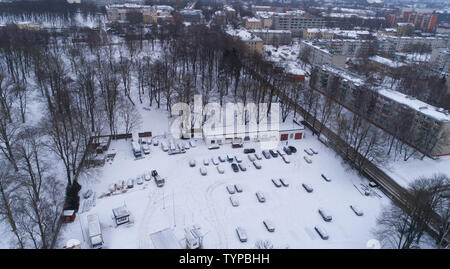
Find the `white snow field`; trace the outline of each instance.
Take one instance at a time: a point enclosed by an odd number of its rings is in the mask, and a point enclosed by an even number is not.
[[[383,205],[388,204],[390,200],[379,190],[365,197],[362,184],[367,185],[368,181],[347,168],[330,148],[325,147],[306,130],[304,139],[288,144],[297,147],[297,152],[289,156],[291,163],[286,165],[280,157],[260,160],[261,169],[257,170],[245,155],[242,148],[233,149],[229,143],[216,150],[209,150],[202,140],[197,140],[197,147],[188,149],[185,154],[169,155],[158,146],[151,146],[151,153],[143,159],[135,160],[132,153],[130,140],[122,140],[112,141],[110,148],[118,153],[112,163],[99,168],[89,169],[87,174],[79,180],[83,187],[80,194],[91,188],[97,198],[86,203],[81,197],[79,213],[74,223],[64,225],[61,234],[61,248],[70,239],[80,239],[83,248],[90,248],[87,232],[87,215],[98,214],[102,229],[106,248],[155,248],[149,234],[168,228],[172,228],[181,247],[184,248],[184,228],[194,224],[200,226],[204,234],[204,248],[254,248],[257,240],[270,240],[276,248],[366,248],[367,241],[373,238],[371,231],[375,226],[376,219]],[[99,198],[102,193],[107,193],[109,185],[140,176],[153,169],[157,170],[161,177],[166,179],[165,187],[157,188],[153,178],[142,185],[136,185],[125,193]],[[220,174],[211,160],[208,166],[203,166],[203,159],[227,155],[240,156],[248,171],[234,173],[229,162],[219,164],[225,169],[225,174]],[[124,205],[128,206],[133,224],[115,227],[112,217],[112,209]],[[152,118],[145,120],[165,125],[158,125],[162,134],[167,123],[167,114],[151,109]],[[239,207],[232,207],[226,187],[231,184],[239,184],[244,192],[232,194],[239,202]],[[240,243],[235,230],[239,226],[245,229],[249,240],[245,243]],[[329,236],[329,240],[322,240],[313,228],[317,225],[323,226]],[[286,178],[290,186],[276,188],[270,178]],[[333,218],[331,222],[325,222],[318,213],[319,207],[325,209]],[[264,218],[270,220],[275,227],[275,232],[271,233],[267,231],[263,223]],[[350,205],[356,205],[365,213],[360,218],[350,209]],[[259,203],[255,194],[259,190],[266,198],[266,203]],[[254,147],[257,153],[261,153],[257,143],[245,143],[243,148]],[[319,151],[317,155],[309,156],[302,150],[310,148]],[[306,182],[314,189],[312,193],[307,193],[301,184]],[[206,167],[207,171],[206,177],[200,174],[200,167]],[[154,132],[160,142],[165,141],[164,136]],[[327,182],[321,177],[322,173],[331,178],[331,182]],[[191,159],[196,159],[196,167],[190,167],[189,163]],[[308,156],[313,162],[307,165],[303,156]]]

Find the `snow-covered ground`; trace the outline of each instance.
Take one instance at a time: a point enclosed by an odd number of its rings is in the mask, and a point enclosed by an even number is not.
[[[380,167],[399,184],[405,188],[416,179],[420,177],[429,177],[437,173],[441,173],[450,176],[450,156],[439,157],[438,161],[428,158],[424,158],[424,160],[416,159],[412,158],[406,162],[401,160],[391,163],[385,167]]]
[[[364,196],[361,184],[367,185],[367,180],[360,177],[341,163],[341,159],[306,131],[306,138],[295,142],[289,142],[299,150],[290,156],[291,164],[285,164],[280,157],[261,160],[262,169],[258,170],[253,166],[241,149],[232,149],[230,145],[223,145],[219,150],[209,150],[201,140],[197,140],[197,147],[189,149],[185,154],[170,156],[159,147],[152,146],[151,154],[140,160],[134,160],[129,140],[118,140],[111,143],[110,150],[115,149],[117,154],[113,162],[100,168],[91,169],[80,181],[83,186],[81,193],[88,189],[93,189],[97,197],[108,190],[108,185],[140,176],[146,171],[155,169],[167,181],[164,187],[158,188],[152,180],[141,185],[136,185],[126,193],[103,198],[97,198],[93,207],[87,212],[82,213],[85,201],[81,200],[80,213],[74,223],[64,225],[61,234],[61,248],[69,238],[81,239],[83,248],[89,248],[87,232],[87,214],[99,214],[106,248],[154,248],[149,235],[166,228],[172,228],[178,240],[183,243],[184,228],[193,224],[198,224],[206,235],[204,241],[204,248],[254,248],[256,240],[268,239],[278,248],[366,248],[367,241],[373,238],[371,232],[382,206],[390,201],[378,190],[378,195]],[[247,168],[246,172],[233,172],[229,163],[222,163],[226,173],[220,175],[212,162],[206,167],[208,172],[207,176],[201,176],[198,169],[203,166],[203,159],[228,155],[239,155]],[[168,126],[167,114],[161,110],[143,111],[145,130],[149,129],[162,141]],[[112,219],[112,209],[125,204],[132,213],[133,225],[115,228]],[[233,194],[240,202],[240,207],[231,207],[226,186],[230,184],[240,184],[244,192]],[[314,162],[307,165],[302,156],[307,156],[303,149],[313,147],[320,154],[310,157]],[[290,182],[289,187],[276,188],[269,179],[284,177]],[[248,236],[248,243],[242,243],[238,240],[235,230],[237,226],[244,228]],[[319,225],[326,229],[330,237],[329,240],[322,240],[314,230],[314,225]],[[326,223],[317,212],[319,207],[325,208],[333,218],[332,222]],[[270,234],[263,225],[263,219],[271,220],[277,230]],[[364,216],[358,218],[349,207],[357,204],[364,212]],[[255,195],[256,191],[261,191],[266,198],[266,203],[259,203]],[[307,183],[315,189],[312,193],[308,193],[301,187],[301,183]],[[327,183],[321,176],[321,172],[333,179]],[[196,168],[189,167],[189,161],[194,159],[197,163]],[[245,147],[255,147],[259,153],[258,144],[245,144]]]

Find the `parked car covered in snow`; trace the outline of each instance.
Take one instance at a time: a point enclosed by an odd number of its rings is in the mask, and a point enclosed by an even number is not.
[[[314,154],[314,153],[307,149],[304,149],[304,152],[308,154],[309,156],[313,156]]]
[[[246,171],[247,169],[244,164],[240,163],[238,165],[241,171]]]
[[[204,158],[206,159],[203,160],[203,164],[206,166],[210,165],[209,164],[209,159]]]
[[[150,148],[148,144],[142,144],[142,147],[141,145],[143,153],[147,155],[150,154]]]
[[[223,174],[225,171],[221,165],[219,165],[215,168],[217,168],[217,171],[221,174]]]
[[[239,206],[239,202],[236,196],[230,196],[230,198],[229,198],[231,203],[233,207],[237,207]]]
[[[257,160],[262,160],[262,156],[258,153],[255,153],[254,155]]]
[[[275,158],[278,157],[278,153],[273,150],[269,150],[270,155]]]
[[[271,155],[269,151],[267,150],[263,150],[262,152],[263,156],[267,159],[270,159],[271,157]]]
[[[237,163],[241,163],[242,161],[242,160],[239,156],[235,156],[235,159]]]
[[[276,187],[278,188],[282,186],[281,181],[280,183],[279,179],[272,178],[271,180]]]
[[[165,152],[167,152],[169,149],[168,145],[164,142],[162,142],[161,145],[161,149]]]
[[[256,159],[254,162],[253,160],[253,165],[254,165],[256,169],[261,169],[262,166],[261,165]]]
[[[330,182],[331,182],[331,179],[323,174],[321,174],[321,176],[325,181]]]
[[[261,192],[256,192],[256,196],[257,198],[260,203],[264,203],[266,200],[264,196]]]
[[[142,185],[143,184],[143,180],[141,176],[140,176],[136,178],[136,184],[138,185]]]
[[[191,140],[190,139],[189,143],[192,148],[195,148],[196,146],[196,145],[195,141]]]
[[[320,226],[315,226],[314,228],[319,235],[323,240],[327,240],[329,238],[328,234],[324,228]]]
[[[288,156],[284,155],[281,156],[283,160],[286,164],[289,164],[291,162]]]
[[[285,187],[288,187],[289,185],[289,184],[287,180],[288,179],[282,178],[280,178],[280,180],[281,184]]]
[[[190,160],[189,165],[191,167],[195,167],[196,165],[196,161],[194,160]]]
[[[185,149],[190,149],[189,143],[187,142],[186,141],[183,145]]]
[[[244,190],[242,188],[239,184],[235,184],[234,186],[237,192],[240,193]]]
[[[254,155],[250,154],[248,155],[247,155],[249,160],[252,162],[256,160],[255,159]]]
[[[309,193],[313,192],[313,189],[310,185],[306,184],[302,184],[302,187]]]
[[[202,176],[206,176],[207,175],[207,171],[205,167],[200,167],[200,172]]]
[[[275,228],[272,222],[268,220],[263,220],[263,223],[266,229],[270,232],[274,232],[275,230]]]
[[[235,187],[232,185],[227,185],[227,187],[226,188],[229,194],[234,194],[235,192]]]
[[[211,160],[214,165],[218,165],[219,164],[219,160],[215,157],[212,157]]]
[[[326,209],[320,208],[318,211],[321,216],[326,222],[330,222],[332,220],[332,216],[328,214],[325,210]]]
[[[144,174],[144,180],[146,181],[150,181],[151,179],[151,173],[149,171],[145,171]]]
[[[247,236],[246,232],[243,228],[239,227],[236,228],[237,235],[241,243],[247,242]]]
[[[212,145],[207,148],[210,150],[220,149],[220,145]]]
[[[304,155],[304,160],[309,164],[313,163],[312,162],[312,160],[305,156]]]
[[[127,182],[127,188],[129,188],[129,189],[134,187],[134,180],[133,179],[129,179]]]
[[[363,212],[359,207],[354,205],[350,205],[350,207],[354,213],[358,216],[363,216]]]
[[[220,162],[225,162],[226,160],[226,158],[222,156],[219,156],[218,158]]]
[[[153,139],[153,146],[158,146],[159,142],[159,140],[157,139]]]
[[[277,154],[282,157],[287,154],[283,151],[284,150],[278,149],[277,148],[276,153],[279,153]]]
[[[318,154],[318,151],[314,150],[313,148],[309,148],[312,153],[314,154]]]

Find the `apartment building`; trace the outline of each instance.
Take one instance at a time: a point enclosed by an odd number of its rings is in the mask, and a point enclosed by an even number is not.
[[[415,25],[416,28],[421,30],[424,31],[430,32],[434,30],[435,29],[438,17],[438,14],[424,13],[413,12],[409,11],[405,11],[402,15],[403,19],[403,22],[407,23],[411,23]]]
[[[441,48],[433,49],[431,55],[430,61],[432,64],[434,69],[440,72],[448,74],[450,71],[450,47],[446,48]]]
[[[302,38],[305,39],[369,39],[373,37],[373,36],[369,31],[365,30],[342,30],[338,28],[309,28],[303,30],[303,34]]]
[[[245,17],[243,21],[244,21],[244,27],[249,30],[253,30],[262,29],[262,21],[260,19],[252,17]]]
[[[444,47],[448,47],[450,43],[450,39],[441,37],[428,37],[408,36],[384,36],[379,39],[388,41],[393,44],[393,48],[397,51],[402,51],[406,49],[410,46],[420,44],[427,47],[431,49],[441,48]]]
[[[277,30],[262,29],[258,30],[249,30],[249,32],[254,34],[259,37],[264,41],[264,44],[273,45],[288,45],[292,43],[292,38],[291,31],[283,30]]]
[[[299,35],[304,29],[311,28],[321,28],[325,27],[325,22],[323,18],[319,17],[315,17],[304,12],[298,11],[289,11],[285,13],[274,13],[272,20],[272,27],[276,30],[289,30],[295,35]]]
[[[142,14],[142,22],[146,24],[155,23],[157,22],[157,10],[154,6],[133,4],[127,3],[128,4],[123,4],[109,5],[105,7],[108,20],[111,21],[128,21],[128,14],[135,12]]]
[[[338,39],[327,39],[325,40],[305,40],[300,43],[300,50],[308,49],[310,51],[310,55],[309,59],[312,64],[330,64],[340,68],[344,68],[348,58],[352,58],[359,57],[367,53],[372,49],[376,52],[388,52],[392,47],[386,42],[380,42],[378,41],[375,43],[369,40]]]
[[[368,86],[365,82],[365,78],[344,70],[328,65],[321,65],[318,71],[317,78],[311,87],[325,95],[330,94],[330,90],[337,78],[337,91],[333,97],[335,101],[343,105],[349,110],[361,115],[374,125],[393,135],[396,135],[396,129],[400,119],[406,116],[405,120],[409,123],[408,130],[402,131],[413,135],[408,135],[405,142],[419,151],[430,156],[439,156],[450,155],[450,113],[440,108],[434,107],[414,98],[392,90],[381,87],[376,87]],[[368,102],[361,102],[362,93],[365,93]],[[329,83],[333,80],[333,84]]]
[[[262,52],[263,45],[264,43],[262,39],[256,35],[246,30],[242,29],[229,29],[225,31],[228,35],[243,42],[246,48],[246,53],[256,53],[261,54]]]

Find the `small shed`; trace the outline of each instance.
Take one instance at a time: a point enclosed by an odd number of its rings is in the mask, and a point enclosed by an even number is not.
[[[64,210],[63,213],[62,218],[64,223],[69,223],[74,222],[75,218],[76,218],[76,214],[75,210]]]
[[[116,224],[117,225],[126,224],[124,223],[129,223],[130,219],[130,216],[129,211],[126,206],[127,205],[123,205],[123,206],[113,209],[113,213]]]

